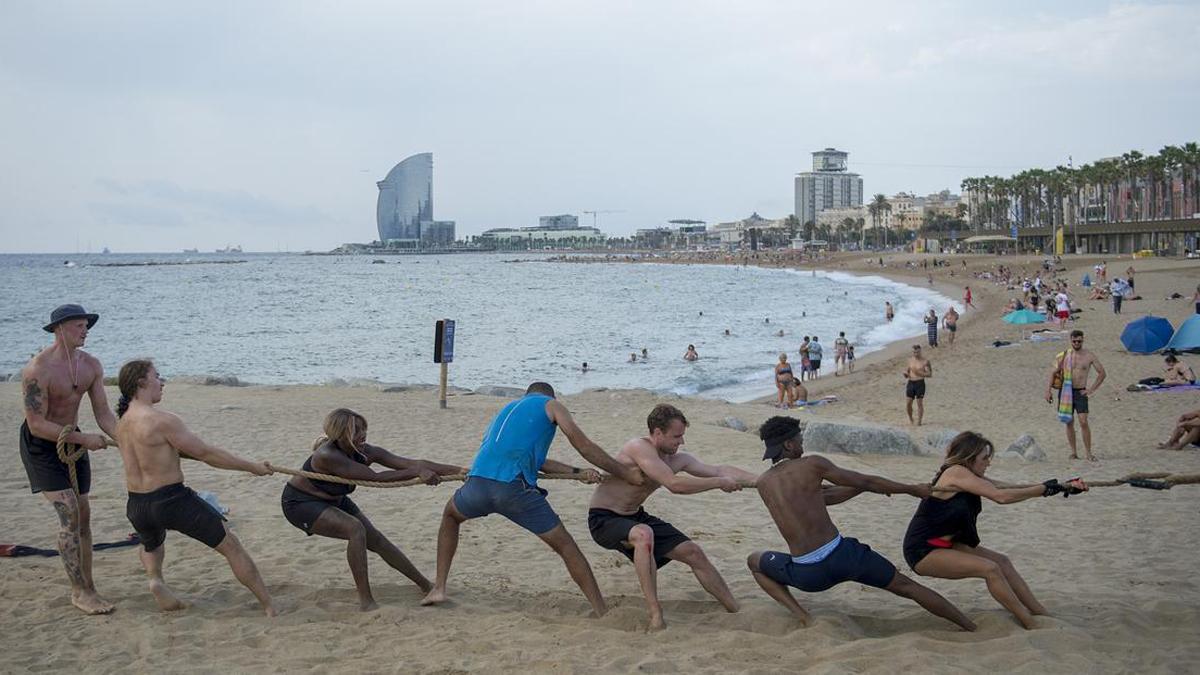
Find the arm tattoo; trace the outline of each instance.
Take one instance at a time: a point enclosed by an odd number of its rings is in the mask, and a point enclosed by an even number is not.
[[[42,406],[42,401],[43,391],[35,378],[29,377],[24,380],[24,405],[26,410],[39,415],[43,413]]]

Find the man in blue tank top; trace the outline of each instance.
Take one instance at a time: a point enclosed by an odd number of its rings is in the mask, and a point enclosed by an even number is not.
[[[619,463],[589,439],[576,424],[564,405],[556,400],[553,388],[545,382],[535,382],[528,387],[525,396],[506,405],[491,422],[464,485],[456,491],[445,507],[438,535],[437,569],[434,586],[420,604],[431,605],[446,601],[446,582],[458,542],[460,525],[467,520],[498,513],[542,539],[562,558],[572,578],[579,586],[598,617],[606,612],[606,606],[587,560],[546,499],[546,491],[537,486],[538,472],[581,474],[586,483],[599,483],[602,475],[593,469],[582,469],[546,458],[557,429],[561,428],[570,443],[589,463],[635,485],[641,485],[644,479],[638,468]]]

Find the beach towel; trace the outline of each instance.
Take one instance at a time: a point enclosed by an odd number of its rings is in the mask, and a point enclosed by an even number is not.
[[[1062,386],[1060,390],[1059,403],[1057,414],[1059,421],[1065,424],[1070,424],[1073,419],[1073,406],[1072,371],[1074,355],[1074,349],[1068,349],[1064,354],[1060,365],[1062,372]]]

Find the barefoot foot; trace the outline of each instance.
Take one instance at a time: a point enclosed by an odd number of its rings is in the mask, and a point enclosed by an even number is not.
[[[176,611],[185,609],[189,606],[179,599],[165,583],[158,580],[150,581],[150,590],[156,601],[160,609],[164,611]]]
[[[657,614],[652,614],[650,617],[647,632],[654,632],[664,630],[666,627],[666,623],[661,613]]]
[[[435,586],[420,602],[420,605],[425,606],[430,606],[439,604],[445,602],[448,598],[444,589],[440,589]]]
[[[114,609],[114,605],[100,597],[95,591],[81,591],[72,594],[72,604],[86,614],[91,615],[99,615],[111,613]]]
[[[368,612],[373,611],[378,609],[379,607],[378,603],[372,599],[368,599],[360,601],[360,611],[364,612]]]

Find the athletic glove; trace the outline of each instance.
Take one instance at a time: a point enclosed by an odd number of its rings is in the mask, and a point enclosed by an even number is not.
[[[1060,484],[1057,479],[1051,479],[1043,482],[1044,488],[1043,497],[1047,497],[1062,493],[1064,493],[1064,497],[1067,496],[1066,492],[1068,488]]]

